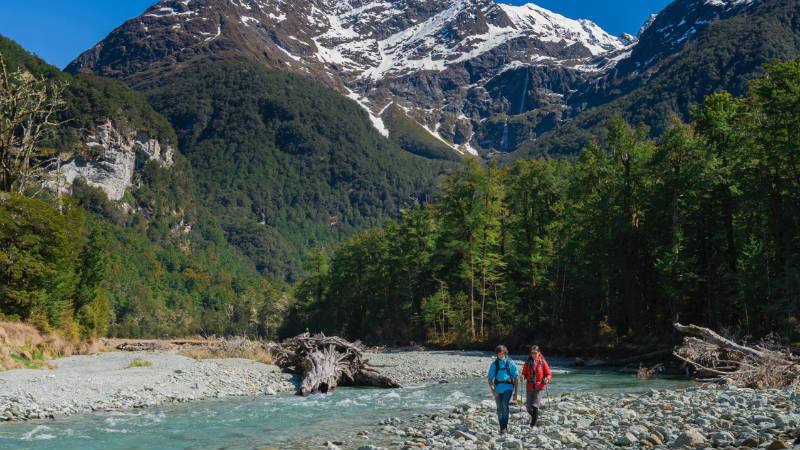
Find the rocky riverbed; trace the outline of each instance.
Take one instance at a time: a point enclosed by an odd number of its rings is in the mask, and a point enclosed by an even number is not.
[[[290,375],[282,373],[277,367],[243,359],[219,359],[197,360],[171,353],[129,352],[112,352],[58,359],[51,362],[55,369],[18,369],[0,373],[0,421],[51,418],[92,411],[150,407],[168,403],[229,396],[268,395],[295,390]]]
[[[490,352],[470,351],[385,351],[377,353],[370,353],[365,356],[369,362],[384,374],[394,379],[404,386],[416,383],[456,378],[463,378],[485,376],[494,357]],[[523,363],[517,363],[520,370]]]
[[[690,387],[683,391],[653,390],[640,394],[599,395],[591,393],[576,393],[559,395],[543,408],[539,424],[535,428],[528,425],[529,417],[521,405],[513,406],[508,434],[499,434],[493,400],[486,400],[478,404],[463,404],[447,414],[418,415],[409,420],[389,419],[383,422],[382,436],[365,436],[370,444],[355,446],[360,450],[372,450],[382,448],[439,448],[473,450],[586,448],[599,449],[620,447],[645,448],[756,448],[776,449],[800,448],[800,393],[794,389],[756,391],[728,386]],[[330,450],[337,447],[329,443]]]
[[[153,407],[167,403],[233,396],[273,395],[283,392],[293,392],[295,388],[293,377],[275,366],[244,359],[212,359],[198,360],[168,352],[109,352],[86,356],[77,356],[50,361],[54,369],[20,369],[0,372],[0,421],[54,418],[84,412]],[[434,380],[482,376],[491,362],[491,355],[485,352],[390,352],[370,353],[367,358],[380,370],[405,385]],[[150,365],[137,367],[134,360],[141,360]]]
[[[527,425],[528,416],[521,405],[513,406],[509,434],[499,435],[493,400],[460,404],[452,411],[384,419],[341,447],[345,449],[408,448],[452,448],[470,450],[541,448],[608,448],[612,447],[651,448],[800,448],[800,393],[794,389],[757,391],[713,386],[696,386],[682,390],[654,390],[633,394],[572,392],[552,397],[552,402],[543,408],[539,426],[532,428]],[[42,419],[84,412],[151,407],[167,403],[233,396],[261,396],[295,391],[291,375],[283,373],[276,367],[242,359],[219,359],[197,360],[172,353],[142,352],[115,352],[53,360],[54,370],[14,370],[0,373],[0,420]],[[413,389],[425,389],[420,384],[457,378],[482,377],[474,382],[482,384],[492,355],[482,352],[446,352],[384,352],[367,355],[372,364],[404,385],[418,385]],[[146,361],[150,365],[136,366],[135,360]]]

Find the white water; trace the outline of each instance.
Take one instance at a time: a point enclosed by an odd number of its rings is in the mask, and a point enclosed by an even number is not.
[[[509,138],[508,125],[508,121],[507,119],[504,123],[502,139],[501,146],[503,150],[507,151],[509,147]]]
[[[520,102],[520,106],[518,114],[523,114],[525,111],[526,101],[526,97],[529,79],[530,72],[526,68],[525,73],[525,79],[522,90]]]

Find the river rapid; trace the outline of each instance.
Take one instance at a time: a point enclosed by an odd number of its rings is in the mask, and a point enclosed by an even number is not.
[[[431,380],[392,390],[340,388],[330,394],[302,398],[287,394],[216,399],[168,405],[152,408],[79,414],[55,419],[0,423],[0,448],[29,449],[153,449],[301,449],[324,448],[327,441],[337,442],[343,448],[356,448],[365,444],[390,442],[383,439],[386,422],[400,423],[423,414],[448,412],[460,406],[492,399],[484,378],[471,378]],[[550,365],[565,372],[555,375],[549,394],[552,398],[568,392],[591,392],[602,395],[643,392],[653,389],[682,389],[691,384],[685,381],[660,379],[639,380],[632,376],[589,370],[578,371],[564,367],[566,362],[553,359]]]

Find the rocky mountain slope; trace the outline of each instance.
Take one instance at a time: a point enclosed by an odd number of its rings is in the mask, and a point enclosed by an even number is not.
[[[635,71],[625,76],[622,69],[636,65],[623,60],[619,63],[617,72],[607,74],[595,94],[598,98],[596,106],[587,109],[555,130],[545,134],[538,139],[525,141],[509,158],[540,157],[546,155],[577,155],[588,141],[602,132],[607,120],[617,113],[632,123],[645,122],[655,134],[665,131],[672,113],[687,121],[692,106],[700,103],[705,97],[718,90],[725,90],[736,96],[743,95],[747,90],[749,81],[761,76],[763,65],[774,59],[784,60],[795,58],[800,52],[800,3],[794,0],[765,0],[760,2],[732,1],[724,3],[732,8],[726,9],[717,2],[694,2],[700,5],[716,5],[716,11],[734,15],[704,23],[705,19],[698,19],[701,24],[688,27],[698,30],[682,41],[685,31],[678,33],[656,32],[663,27],[659,16],[653,26],[658,28],[642,34],[639,45],[647,45],[659,54],[643,73],[635,76]],[[673,23],[682,23],[684,15],[672,13]],[[674,2],[663,14],[668,13],[686,2]],[[682,45],[671,50],[672,44],[679,40]],[[631,58],[637,58],[635,48]]]
[[[515,115],[547,107],[555,113],[557,123],[570,114],[563,112],[566,97],[583,84],[605,72],[629,55],[637,39],[629,35],[613,37],[589,20],[572,20],[531,4],[515,7],[488,0],[429,1],[421,0],[324,1],[304,0],[290,3],[283,0],[163,0],[113,31],[108,37],[67,66],[68,72],[89,72],[120,78],[137,88],[145,88],[194,63],[212,60],[247,60],[309,76],[361,103],[368,111],[377,128],[386,135],[392,126],[381,119],[398,120],[397,109],[424,126],[429,132],[464,153],[481,148],[508,150],[508,142],[489,138],[481,129],[483,120],[499,114]],[[385,112],[394,103],[395,111],[388,117]]]
[[[710,24],[751,13],[770,0],[677,0],[647,20],[637,35],[611,36],[591,21],[569,19],[534,5],[511,6],[490,0],[362,0],[330,1],[304,0],[290,3],[283,0],[163,0],[121,26],[67,67],[68,72],[91,72],[119,78],[140,89],[151,86],[178,71],[202,61],[245,60],[306,75],[357,101],[367,110],[375,127],[407,150],[424,155],[442,155],[441,145],[466,153],[510,152],[564,125],[585,110],[605,104],[646,85],[663,73],[704,35]],[[399,134],[413,123],[430,136]]]
[[[584,108],[603,104],[619,96],[645,85],[668,67],[703,36],[710,24],[722,20],[729,19],[741,14],[751,14],[764,0],[676,0],[658,14],[652,16],[643,26],[638,35],[638,42],[631,49],[629,56],[623,59],[600,78],[591,81],[571,95],[568,101],[571,105],[580,105]]]

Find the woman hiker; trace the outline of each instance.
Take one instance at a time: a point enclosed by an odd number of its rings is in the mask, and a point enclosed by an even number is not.
[[[496,402],[498,419],[500,427],[500,433],[505,433],[507,429],[509,418],[509,403],[513,396],[516,396],[517,389],[518,369],[508,356],[508,349],[503,345],[498,345],[495,350],[496,358],[490,366],[488,375],[489,385]]]
[[[531,417],[530,426],[534,426],[538,418],[538,411],[545,393],[546,384],[550,382],[552,378],[551,372],[549,366],[540,351],[538,345],[533,345],[530,350],[530,354],[523,367],[522,375],[523,379],[527,380],[526,387],[526,408]]]

